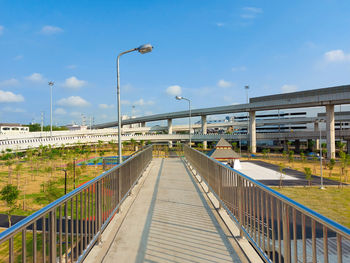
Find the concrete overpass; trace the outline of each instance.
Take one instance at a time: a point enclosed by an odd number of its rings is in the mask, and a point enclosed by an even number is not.
[[[247,104],[233,105],[217,107],[197,109],[192,110],[192,117],[200,116],[202,124],[202,133],[205,134],[207,130],[207,115],[213,115],[244,112],[249,112],[249,123],[250,145],[252,153],[256,152],[256,112],[261,111],[283,109],[304,108],[322,106],[326,107],[326,118],[327,142],[327,158],[335,158],[335,128],[334,105],[348,104],[350,101],[350,85],[341,86],[297,92],[251,98]],[[148,122],[164,120],[168,120],[168,131],[170,135],[173,131],[172,119],[189,117],[189,111],[180,111],[178,112],[166,113],[147,116],[125,120],[121,123],[124,125],[135,123],[142,123],[142,127]],[[119,122],[111,122],[95,125],[94,128],[104,128],[117,126]],[[203,145],[206,147],[206,140]]]

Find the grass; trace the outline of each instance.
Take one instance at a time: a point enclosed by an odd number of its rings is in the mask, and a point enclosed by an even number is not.
[[[329,218],[349,228],[350,228],[350,187],[341,188],[333,187],[328,187],[324,190],[321,190],[317,187],[286,187],[280,188],[274,187],[273,189],[300,203]]]

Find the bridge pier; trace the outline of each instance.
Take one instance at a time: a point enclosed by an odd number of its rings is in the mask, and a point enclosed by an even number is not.
[[[250,111],[249,114],[249,131],[250,143],[250,147],[251,153],[256,153],[256,116],[255,111]]]
[[[169,119],[167,120],[168,124],[168,134],[173,134],[173,128],[172,119]],[[168,142],[169,148],[172,148],[172,141],[170,141]]]
[[[326,105],[326,123],[327,143],[327,157],[328,159],[335,158],[335,129],[334,110],[334,105]]]
[[[207,117],[208,116],[204,115],[202,116],[201,117],[202,133],[203,134],[207,134]],[[203,141],[203,149],[207,149],[207,141]]]

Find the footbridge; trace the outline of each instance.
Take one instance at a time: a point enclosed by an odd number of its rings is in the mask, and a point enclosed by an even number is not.
[[[1,257],[4,262],[207,262],[350,262],[350,229],[345,227],[282,195],[259,182],[187,146],[159,149],[149,145],[121,164],[116,166],[14,225],[0,234],[0,249]]]

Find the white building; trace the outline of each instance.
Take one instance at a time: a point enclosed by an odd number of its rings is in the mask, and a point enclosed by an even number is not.
[[[0,123],[0,133],[3,134],[9,134],[24,133],[28,133],[29,131],[29,127],[23,126],[21,124],[15,123]]]

